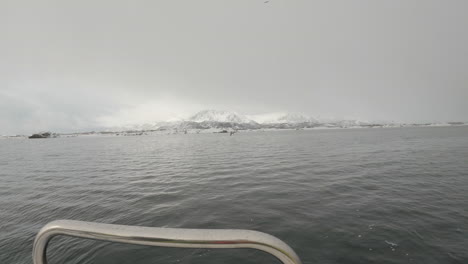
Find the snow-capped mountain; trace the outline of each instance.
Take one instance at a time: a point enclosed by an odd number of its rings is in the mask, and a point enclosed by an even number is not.
[[[399,124],[374,123],[349,119],[316,119],[300,113],[294,113],[280,112],[252,115],[244,115],[233,111],[217,110],[204,110],[184,119],[172,120],[123,127],[110,129],[112,131],[162,131],[176,133],[194,131],[198,133],[203,131],[242,130],[273,129],[294,129],[317,128],[346,128],[369,127],[379,127],[396,126]]]
[[[254,121],[250,119],[245,116],[232,111],[216,110],[204,110],[197,113],[186,120],[187,121],[200,123],[203,122],[220,122],[241,123],[239,124],[246,123],[250,123]]]

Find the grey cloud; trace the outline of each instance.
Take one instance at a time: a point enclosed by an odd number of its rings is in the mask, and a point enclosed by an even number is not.
[[[95,126],[95,118],[169,98],[179,107],[177,100],[189,104],[232,109],[246,113],[277,111],[303,112],[315,116],[359,117],[367,120],[382,119],[408,122],[468,120],[468,34],[467,1],[370,1],[271,1],[267,4],[253,0],[229,1],[201,1],[40,1],[6,1],[1,4],[1,34],[0,89],[24,97],[11,100],[2,95],[2,127],[9,127],[8,131],[29,129],[37,103],[48,113],[43,115],[44,126],[63,127]]]

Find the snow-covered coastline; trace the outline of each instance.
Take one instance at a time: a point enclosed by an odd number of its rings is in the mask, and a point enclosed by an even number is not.
[[[69,133],[59,133],[54,137],[95,137],[118,136],[142,136],[147,135],[182,134],[226,133],[235,132],[258,132],[288,130],[315,130],[338,129],[383,128],[416,127],[468,126],[468,122],[421,123],[374,122],[349,119],[329,119],[315,118],[299,113],[289,113],[279,112],[256,115],[243,115],[233,111],[217,110],[203,110],[185,119],[158,122],[142,124],[137,124],[124,126],[103,128],[97,131]],[[3,134],[0,138],[24,138],[28,136],[23,135],[7,136]]]

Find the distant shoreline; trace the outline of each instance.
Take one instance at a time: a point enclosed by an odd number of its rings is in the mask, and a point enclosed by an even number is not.
[[[82,132],[60,133],[54,133],[54,137],[49,137],[52,138],[87,137],[104,137],[127,136],[138,136],[161,135],[172,135],[195,134],[217,134],[224,130],[227,131],[235,131],[243,133],[260,132],[291,131],[296,131],[305,130],[309,131],[320,130],[338,130],[361,129],[375,129],[398,128],[423,128],[446,127],[467,127],[468,123],[460,123],[452,124],[446,123],[444,124],[411,124],[389,125],[356,126],[341,127],[335,126],[322,126],[298,128],[270,128],[248,129],[219,128],[197,129],[193,129],[179,130],[175,129],[171,130],[135,130],[113,131],[98,131]],[[0,138],[11,138],[15,139],[24,138],[28,139],[31,135],[1,135]]]

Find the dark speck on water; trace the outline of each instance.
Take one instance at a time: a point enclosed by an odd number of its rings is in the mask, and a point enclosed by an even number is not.
[[[257,230],[275,235],[290,245],[305,263],[468,263],[468,127],[436,127],[429,128],[356,129],[336,130],[291,131],[239,133],[232,137],[210,134],[166,135],[134,137],[80,137],[49,140],[8,139],[0,140],[0,264],[32,263],[31,255],[34,236],[43,225],[52,220],[69,219],[144,226],[192,228],[236,228]],[[47,253],[51,263],[84,264],[155,263],[279,263],[270,256],[253,250],[172,249],[110,243],[73,238],[57,237],[52,240]]]

